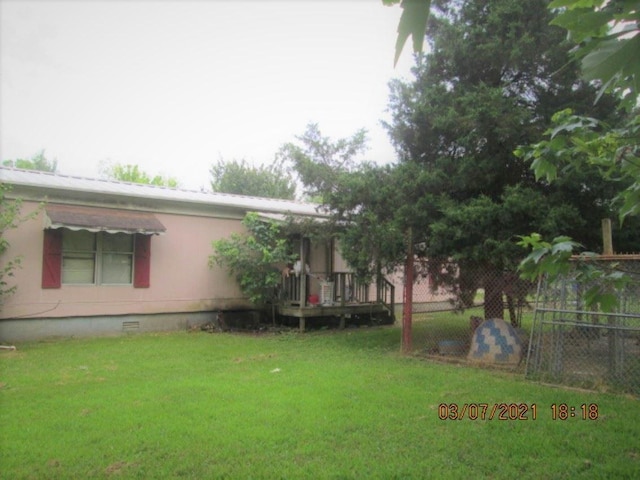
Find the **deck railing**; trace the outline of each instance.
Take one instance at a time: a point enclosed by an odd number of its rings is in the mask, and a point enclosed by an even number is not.
[[[371,299],[371,284],[364,281],[352,272],[336,272],[329,274],[322,272],[310,272],[303,280],[302,276],[291,275],[287,277],[283,277],[280,295],[280,303],[287,306],[306,305],[310,291],[302,292],[303,284],[306,286],[305,290],[309,290],[308,286],[313,284],[321,288],[329,288],[326,282],[332,285],[332,305],[341,305],[370,303],[374,302],[383,304],[390,314],[394,316],[395,300],[395,286],[382,276],[375,285],[375,299]],[[321,291],[311,293],[321,296]]]
[[[378,278],[376,293],[376,297],[378,302],[383,304],[388,311],[391,317],[395,319],[395,285],[380,275]]]

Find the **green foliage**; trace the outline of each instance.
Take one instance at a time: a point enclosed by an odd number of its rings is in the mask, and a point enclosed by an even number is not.
[[[554,114],[552,126],[544,133],[544,139],[530,146],[518,148],[515,152],[517,156],[529,161],[537,179],[543,179],[547,182],[561,182],[568,177],[580,174],[590,168],[595,168],[600,177],[617,182],[615,201],[620,221],[640,215],[640,118],[637,111],[640,75],[640,37],[638,33],[640,17],[639,3],[634,0],[556,0],[548,7],[559,11],[552,23],[568,30],[570,39],[577,44],[573,54],[580,61],[585,79],[601,81],[600,97],[606,90],[619,96],[630,113],[622,124],[610,125],[601,118],[577,115],[569,108]],[[570,269],[568,247],[577,245],[566,237],[554,242],[544,242],[538,234],[522,238],[521,245],[534,249],[520,266],[523,275],[531,277],[541,274],[555,276]],[[588,307],[600,306],[603,311],[614,311],[619,301],[614,292],[631,280],[626,274],[585,262],[576,262],[577,281],[590,286],[584,296]],[[592,183],[585,181],[584,190],[592,189]]]
[[[209,263],[210,269],[216,265],[225,267],[230,274],[236,278],[241,290],[254,305],[262,306],[275,300],[276,290],[281,282],[281,269],[295,259],[281,226],[274,222],[261,221],[256,213],[250,213],[245,216],[242,222],[248,232],[243,234],[232,234],[230,238],[213,241],[214,254],[209,257]]]
[[[297,173],[306,189],[304,194],[321,197],[324,203],[329,203],[339,190],[339,185],[349,173],[357,168],[355,158],[366,150],[367,146],[366,130],[361,129],[349,138],[344,138],[333,141],[329,138],[323,136],[317,124],[312,123],[307,125],[305,132],[301,135],[296,137],[297,143],[287,143],[280,148],[277,157],[281,162],[290,164]]]
[[[550,242],[544,240],[540,234],[534,233],[527,236],[521,236],[518,245],[531,250],[530,254],[519,264],[519,270],[523,278],[534,280],[545,274],[549,282],[553,282],[562,276],[572,275],[576,282],[586,288],[583,298],[586,308],[591,309],[599,308],[602,312],[614,312],[619,306],[617,291],[626,287],[632,280],[630,276],[619,270],[616,262],[610,263],[604,267],[593,262],[598,258],[596,254],[589,252],[583,252],[580,256],[575,255],[577,249],[583,246],[566,236],[560,236],[555,238]]]
[[[116,163],[104,165],[102,173],[106,178],[113,180],[125,182],[144,184],[169,187],[174,188],[178,187],[179,183],[177,179],[173,177],[164,177],[160,175],[152,176],[141,170],[138,165]]]
[[[618,193],[614,201],[618,206],[618,213],[621,223],[626,217],[640,214],[640,115],[635,115],[624,125],[614,128],[597,119],[573,114],[572,110],[567,109],[554,114],[550,128],[544,134],[545,139],[530,146],[516,149],[515,154],[527,161],[531,161],[531,168],[535,173],[536,179],[543,179],[549,182],[557,181],[560,173],[564,177],[575,174],[581,170],[595,168],[602,178],[617,182]]]
[[[355,158],[366,150],[366,130],[360,130],[348,138],[333,140],[322,135],[317,124],[310,124],[303,135],[297,137],[297,143],[288,143],[281,148],[279,156],[283,161],[291,164],[298,174],[307,194],[317,196],[332,219],[325,229],[336,235],[344,259],[362,276],[371,276],[379,268],[391,268],[402,260],[404,251],[402,221],[402,213],[398,210],[402,193],[398,172],[389,166],[381,167],[365,162],[357,163]]]
[[[8,184],[0,183],[0,257],[2,260],[2,265],[0,268],[0,308],[5,298],[13,294],[17,289],[17,285],[9,286],[9,279],[14,276],[15,269],[21,268],[22,257],[18,256],[7,260],[3,258],[10,245],[5,236],[5,232],[10,229],[13,229],[25,221],[31,219],[35,214],[24,216],[20,214],[22,203],[21,199],[10,199],[6,197],[11,188]]]
[[[545,134],[548,138],[524,149],[518,149],[516,153],[526,159],[533,159],[532,166],[538,178],[544,177],[549,181],[554,181],[558,176],[558,171],[572,174],[588,165],[596,166],[603,176],[620,182],[619,203],[619,217],[621,221],[627,217],[640,214],[640,118],[637,111],[640,75],[640,11],[637,0],[620,0],[609,2],[602,0],[556,0],[550,4],[549,8],[560,10],[552,23],[567,29],[571,40],[577,44],[573,55],[581,60],[584,76],[591,80],[599,80],[602,86],[600,94],[605,91],[611,91],[618,95],[631,113],[624,125],[607,125],[602,118],[589,118],[573,114],[571,110],[559,111],[554,118],[554,125]]]
[[[396,41],[394,61],[394,66],[396,65],[406,42],[409,37],[412,37],[413,53],[421,53],[423,48],[424,41],[431,4],[431,0],[382,0],[383,4],[388,6],[400,3],[400,5],[403,10],[398,26],[398,36]]]
[[[521,236],[518,245],[527,249],[531,249],[531,253],[524,259],[520,262],[519,269],[524,279],[535,280],[543,273],[549,276],[551,281],[555,280],[558,276],[567,274],[571,267],[569,260],[574,253],[574,249],[582,246],[567,236],[559,236],[555,238],[550,242],[544,241],[541,235],[533,232],[530,236]]]
[[[416,243],[424,245],[419,254],[431,259],[454,259],[462,271],[478,272],[486,290],[493,287],[490,283],[504,272],[514,272],[523,254],[514,241],[516,234],[535,230],[552,237],[568,231],[586,245],[595,247],[600,238],[588,227],[608,215],[614,194],[610,185],[588,169],[556,186],[537,182],[528,165],[515,157],[513,152],[526,138],[535,141],[548,128],[552,112],[570,106],[585,114],[612,117],[615,112],[615,102],[607,96],[595,107],[596,90],[580,80],[578,66],[570,62],[570,48],[561,29],[549,25],[552,15],[544,1],[489,0],[480,2],[465,0],[453,2],[438,2],[430,17],[427,35],[431,52],[417,59],[411,82],[397,80],[392,82],[390,104],[391,121],[385,124],[400,159],[399,170],[406,170],[402,184],[405,195],[403,217],[412,223]],[[501,291],[485,296],[495,300],[495,309],[501,310]],[[443,276],[447,281],[461,282],[467,274]]]
[[[584,77],[588,80],[599,80],[602,86],[600,94],[606,91],[612,91],[625,98],[627,107],[636,108],[635,100],[640,92],[640,35],[638,35],[640,26],[640,5],[637,0],[556,0],[550,3],[549,8],[559,10],[551,24],[565,28],[569,34],[569,39],[577,45],[574,51],[576,59],[580,61]]]
[[[283,166],[279,161],[267,166],[262,165],[258,167],[249,165],[245,160],[226,162],[220,158],[217,163],[212,165],[210,170],[211,178],[211,186],[214,192],[226,193],[278,199],[295,199],[296,187],[293,177]]]
[[[3,165],[10,167],[29,170],[34,170],[48,172],[56,172],[57,168],[57,160],[51,160],[47,159],[44,153],[44,149],[39,152],[30,158],[32,159],[25,159],[7,160],[3,161]]]

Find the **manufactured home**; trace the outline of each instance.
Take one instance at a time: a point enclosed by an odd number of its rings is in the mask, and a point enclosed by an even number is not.
[[[321,220],[324,216],[316,204],[301,202],[167,188],[14,169],[2,167],[0,171],[0,181],[11,189],[4,194],[7,199],[21,199],[23,222],[3,234],[10,245],[1,262],[20,257],[21,265],[7,281],[17,287],[16,291],[2,300],[0,315],[0,341],[8,342],[58,336],[96,335],[129,331],[155,331],[187,328],[215,320],[220,312],[253,309],[233,278],[221,267],[209,268],[208,258],[213,253],[212,241],[244,230],[241,221],[248,212],[256,212],[267,221],[292,216]],[[305,319],[313,317],[362,315],[393,314],[394,287],[383,279],[374,286],[363,284],[351,273],[332,242],[315,246],[302,236],[297,241],[302,271],[283,278],[282,293],[277,306],[278,314],[296,319],[304,329]]]

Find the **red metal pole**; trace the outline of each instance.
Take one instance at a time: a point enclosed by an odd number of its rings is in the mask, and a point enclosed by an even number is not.
[[[407,234],[407,254],[405,266],[403,302],[402,340],[402,352],[409,353],[412,348],[412,335],[411,331],[412,327],[412,302],[413,294],[414,272],[414,260],[413,245],[412,230],[410,227]]]

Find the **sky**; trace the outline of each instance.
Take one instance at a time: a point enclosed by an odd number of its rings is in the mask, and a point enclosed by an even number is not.
[[[388,116],[389,80],[408,77],[413,62],[409,44],[396,67],[392,66],[400,7],[384,7],[381,0],[131,0],[0,0],[0,160],[30,158],[44,149],[46,158],[58,160],[58,173],[96,177],[105,163],[136,164],[149,174],[176,177],[183,188],[194,189],[209,188],[209,167],[219,160],[245,159],[255,165],[271,163],[279,147],[303,133],[308,123],[318,123],[323,134],[334,139],[347,137],[364,127],[368,132],[369,148],[362,158],[381,164],[395,161],[396,155],[380,122]]]

